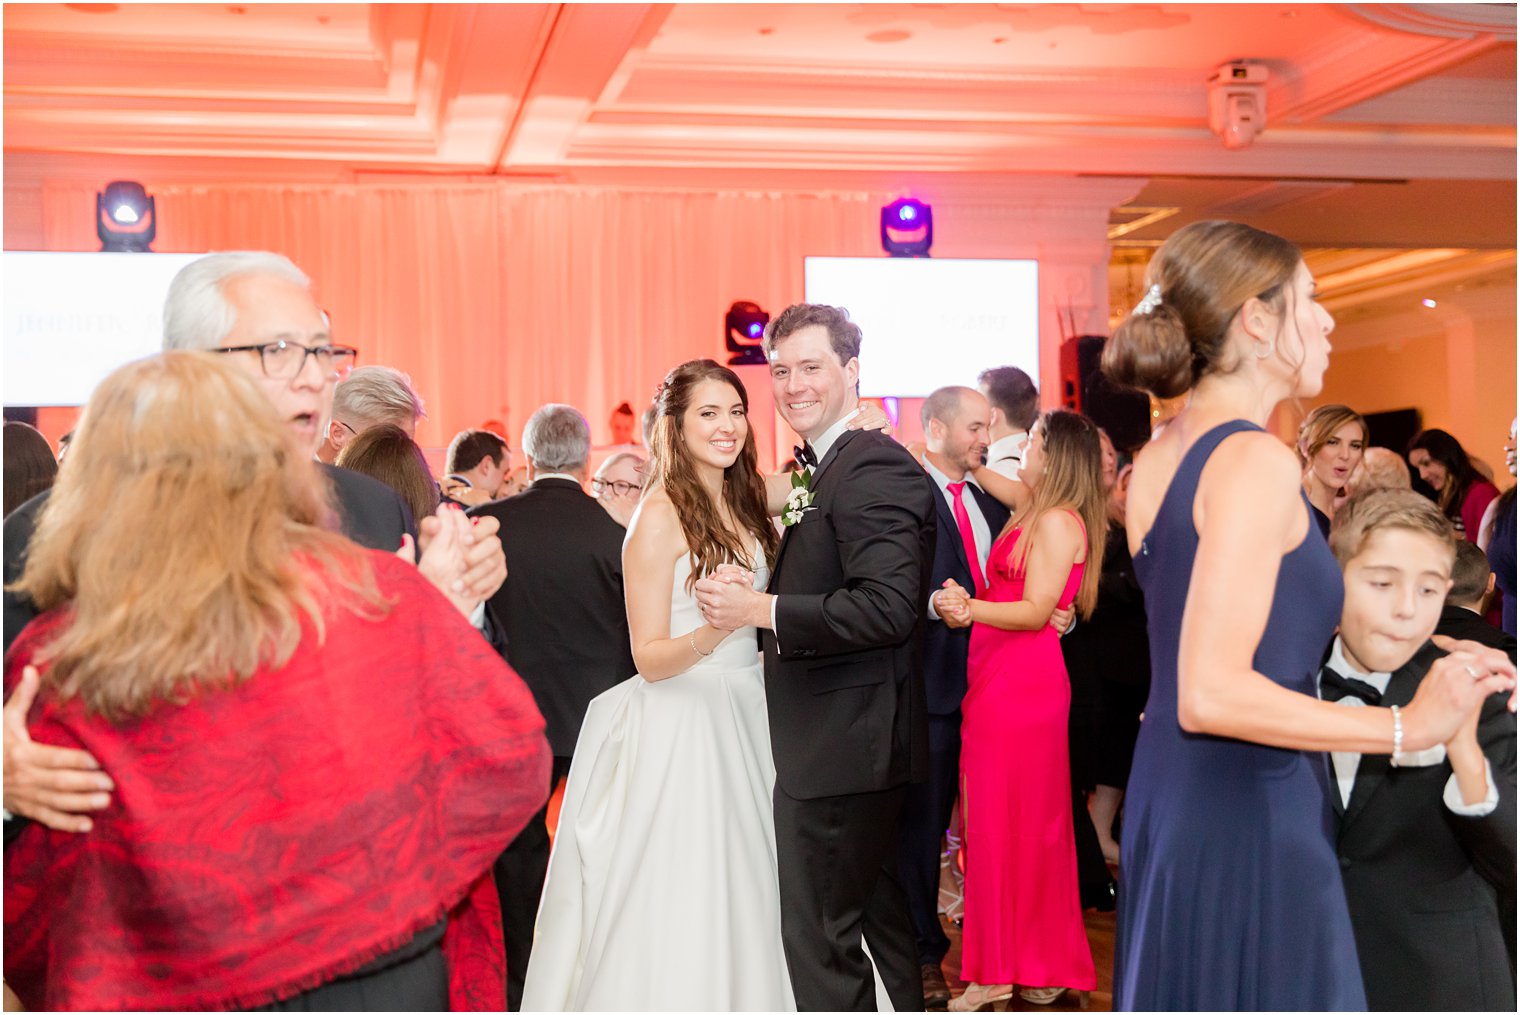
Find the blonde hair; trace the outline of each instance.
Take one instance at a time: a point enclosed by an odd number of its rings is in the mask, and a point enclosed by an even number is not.
[[[1373,488],[1362,491],[1349,499],[1336,513],[1329,538],[1329,544],[1342,568],[1361,552],[1370,536],[1381,529],[1399,528],[1430,536],[1443,544],[1450,552],[1451,560],[1455,560],[1457,539],[1453,525],[1433,502],[1409,489]]]
[[[1409,468],[1402,457],[1396,452],[1386,448],[1374,446],[1366,449],[1361,460],[1347,478],[1346,489],[1353,494],[1365,489],[1384,488],[1410,489],[1412,484]]]
[[[287,428],[254,380],[212,353],[173,351],[125,365],[101,382],[84,412],[73,451],[38,521],[23,573],[11,589],[26,594],[43,610],[68,605],[73,617],[37,655],[46,683],[63,698],[80,697],[87,708],[113,721],[144,715],[161,702],[181,702],[199,690],[231,687],[265,667],[278,668],[293,655],[308,619],[322,638],[326,605],[336,602],[357,613],[380,616],[387,610],[363,552],[333,531],[338,523],[322,474],[292,441]]]
[[[1004,531],[1018,523],[1022,529],[1010,554],[1010,566],[1016,573],[1024,570],[1033,541],[1031,536],[1040,518],[1050,510],[1073,510],[1083,521],[1087,546],[1085,565],[1075,604],[1083,617],[1089,617],[1096,605],[1102,561],[1106,544],[1108,494],[1103,485],[1101,444],[1097,426],[1084,416],[1065,410],[1054,410],[1044,414],[1034,424],[1043,434],[1045,468],[1030,503],[1017,519],[1010,518]]]
[[[1296,447],[1303,466],[1307,467],[1312,459],[1342,427],[1355,422],[1362,431],[1364,447],[1370,440],[1370,432],[1363,417],[1345,405],[1330,404],[1316,407],[1305,417],[1299,429]]]

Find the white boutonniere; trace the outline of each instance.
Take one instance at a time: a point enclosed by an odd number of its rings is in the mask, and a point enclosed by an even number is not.
[[[789,492],[782,513],[783,526],[789,527],[800,521],[804,513],[813,508],[813,493],[810,487],[812,472],[810,468],[806,470],[799,470],[793,473],[791,478],[792,488]]]

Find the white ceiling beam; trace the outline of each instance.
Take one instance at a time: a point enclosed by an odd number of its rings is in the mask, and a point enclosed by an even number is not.
[[[1268,130],[1275,123],[1298,123],[1315,120],[1436,75],[1458,64],[1498,47],[1501,40],[1489,32],[1462,38],[1440,38],[1382,30],[1370,33],[1364,29],[1337,33],[1309,48],[1286,75],[1276,67],[1267,102]]]
[[[520,113],[510,125],[496,166],[505,169],[524,164],[547,164],[560,161],[620,68],[652,36],[668,14],[670,4],[564,4],[532,74]]]

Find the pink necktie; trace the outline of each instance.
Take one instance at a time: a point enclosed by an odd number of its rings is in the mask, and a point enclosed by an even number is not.
[[[947,487],[953,496],[953,513],[961,538],[973,580],[975,595],[980,596],[985,592],[986,582],[979,560],[970,518],[963,500],[963,490],[966,484],[962,481],[949,483]]]

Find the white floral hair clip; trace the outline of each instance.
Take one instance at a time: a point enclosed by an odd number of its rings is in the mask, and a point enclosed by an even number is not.
[[[1144,296],[1132,311],[1132,315],[1150,315],[1162,302],[1162,291],[1158,282],[1150,286]]]

